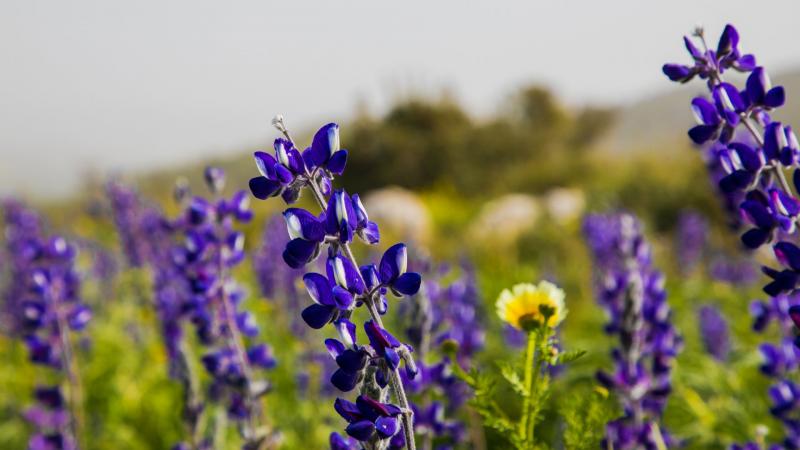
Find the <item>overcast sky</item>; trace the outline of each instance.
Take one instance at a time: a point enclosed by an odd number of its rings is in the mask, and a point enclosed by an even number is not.
[[[274,136],[268,121],[280,111],[295,128],[307,128],[318,122],[346,119],[360,101],[379,113],[392,99],[410,92],[436,92],[446,87],[477,115],[491,112],[516,87],[529,82],[546,82],[571,104],[594,102],[623,104],[669,87],[659,70],[665,60],[686,61],[680,37],[698,23],[703,23],[714,40],[726,21],[738,24],[745,50],[753,52],[774,73],[800,64],[796,24],[800,11],[800,1],[734,1],[521,1],[517,2],[452,0],[360,1],[295,0],[273,1],[138,0],[125,2],[110,0],[0,0],[0,194],[16,191],[53,195],[75,186],[87,167],[98,171],[137,170],[199,158],[249,150]]]

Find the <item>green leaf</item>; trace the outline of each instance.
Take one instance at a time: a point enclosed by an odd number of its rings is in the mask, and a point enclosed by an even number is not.
[[[518,373],[511,364],[503,363],[500,366],[501,374],[511,386],[513,390],[522,396],[525,397],[529,396],[530,394],[527,389],[523,382]]]
[[[576,360],[588,353],[584,350],[576,350],[574,351],[570,351],[562,353],[558,357],[558,365],[567,364]]]

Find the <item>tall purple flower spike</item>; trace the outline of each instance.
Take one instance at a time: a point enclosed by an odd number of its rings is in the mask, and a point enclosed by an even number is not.
[[[357,237],[368,244],[378,244],[380,237],[378,226],[369,217],[359,196],[333,187],[333,180],[345,170],[348,152],[340,147],[339,126],[333,123],[326,124],[315,133],[310,147],[300,152],[280,116],[272,122],[284,136],[274,141],[274,156],[265,152],[256,152],[254,158],[260,175],[250,180],[250,188],[254,198],[263,199],[280,195],[288,205],[297,201],[303,189],[310,191],[319,209],[317,213],[298,208],[289,208],[283,213],[290,239],[281,256],[289,268],[300,269],[325,254],[325,274],[309,272],[302,278],[312,301],[302,312],[301,317],[311,328],[319,329],[330,323],[338,329],[341,340],[326,339],[326,347],[338,366],[331,378],[332,384],[341,391],[348,392],[358,388],[362,394],[354,404],[342,399],[337,400],[336,409],[349,424],[345,430],[349,438],[336,434],[331,435],[330,444],[333,449],[354,448],[353,440],[364,443],[380,441],[382,448],[415,448],[413,412],[406,395],[399,367],[405,365],[405,375],[412,378],[419,372],[409,346],[401,342],[385,329],[381,317],[389,309],[386,295],[407,296],[416,294],[421,284],[421,275],[407,270],[408,250],[404,244],[397,244],[387,249],[378,264],[358,265],[350,246]],[[355,308],[365,306],[371,317],[363,326],[369,345],[356,344],[356,326],[349,320]],[[386,401],[390,394],[397,406]]]
[[[697,144],[713,149],[710,167],[716,167],[714,176],[731,214],[742,218],[733,220],[748,227],[741,235],[742,244],[751,249],[771,245],[779,267],[762,267],[763,271],[771,280],[763,289],[772,298],[769,303],[755,302],[751,307],[756,332],[762,330],[776,317],[783,326],[785,339],[779,344],[765,343],[760,348],[764,361],[761,368],[764,373],[775,378],[776,383],[769,393],[774,405],[770,412],[785,424],[786,434],[784,444],[788,447],[800,446],[796,425],[788,418],[796,401],[797,387],[785,378],[786,371],[797,367],[795,351],[790,349],[791,319],[797,317],[790,313],[800,279],[800,250],[797,245],[797,222],[800,215],[800,200],[796,197],[800,187],[800,173],[797,169],[800,152],[800,145],[791,127],[770,118],[772,111],[786,103],[784,87],[772,85],[765,69],[757,64],[754,56],[739,51],[739,34],[732,25],[727,25],[723,31],[716,49],[709,48],[702,29],[695,30],[693,38],[685,37],[684,41],[692,60],[691,65],[665,64],[662,71],[673,81],[686,82],[698,76],[706,82],[709,95],[695,98],[690,104],[699,124],[689,130],[689,137]],[[743,86],[738,87],[722,78],[728,68],[748,74]],[[793,171],[791,183],[786,175],[789,171]],[[749,448],[751,443],[739,447]]]
[[[466,425],[456,418],[470,394],[468,387],[454,376],[449,358],[434,351],[445,341],[452,340],[459,344],[456,356],[460,365],[469,367],[472,356],[483,347],[485,339],[484,325],[480,320],[485,316],[479,313],[481,303],[473,269],[467,261],[455,268],[444,266],[433,266],[428,262],[421,261],[416,265],[425,267],[423,289],[401,306],[403,321],[407,326],[405,331],[409,342],[414,348],[418,361],[418,374],[413,378],[402,372],[415,414],[416,433],[426,448],[432,447],[434,441],[443,445],[456,445],[466,441]]]
[[[611,447],[619,449],[656,448],[661,444],[671,446],[676,444],[660,422],[671,388],[671,376],[672,362],[682,347],[682,342],[671,322],[671,313],[664,289],[663,275],[652,267],[650,249],[641,232],[641,226],[634,216],[624,213],[605,215],[590,215],[584,223],[584,234],[593,256],[595,266],[596,290],[599,303],[607,311],[609,319],[604,331],[619,339],[619,346],[611,352],[615,367],[612,372],[600,371],[596,377],[604,386],[618,394],[624,410],[624,416],[608,423],[603,448]]]
[[[163,270],[174,271],[176,279],[180,279],[186,292],[176,293],[181,300],[175,305],[180,315],[191,321],[200,343],[207,349],[201,360],[202,365],[210,376],[209,399],[225,405],[230,418],[236,421],[246,448],[258,448],[267,440],[276,438],[260,427],[262,414],[259,399],[271,389],[259,369],[272,369],[276,364],[271,348],[257,340],[260,330],[254,316],[240,307],[245,294],[231,274],[232,269],[244,260],[244,234],[236,229],[235,225],[248,222],[252,217],[247,192],[240,191],[227,198],[221,196],[224,185],[224,173],[219,169],[210,168],[205,171],[207,184],[214,197],[210,200],[200,197],[188,199],[182,216],[170,225],[176,232],[180,242],[172,247],[169,261],[162,262]]]
[[[5,232],[14,280],[5,300],[16,309],[11,329],[21,338],[27,348],[30,361],[58,374],[69,388],[66,396],[59,384],[37,386],[34,392],[35,404],[25,411],[24,416],[37,430],[29,441],[29,448],[50,448],[51,444],[63,449],[77,449],[81,427],[81,387],[74,347],[74,334],[82,332],[92,319],[92,310],[80,300],[80,276],[75,269],[76,247],[60,236],[44,237],[41,228],[41,221],[35,212],[14,201],[7,201],[4,206]]]

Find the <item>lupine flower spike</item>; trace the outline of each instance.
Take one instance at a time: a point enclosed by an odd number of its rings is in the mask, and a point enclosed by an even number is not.
[[[660,422],[671,388],[670,378],[673,360],[682,347],[682,342],[671,323],[671,314],[664,289],[663,275],[652,267],[650,250],[641,232],[641,226],[633,215],[619,214],[589,216],[584,223],[584,232],[594,259],[598,301],[608,314],[609,320],[604,331],[619,339],[619,346],[612,351],[615,367],[613,372],[599,372],[597,376],[601,384],[618,395],[624,410],[623,417],[608,423],[603,448],[627,449],[672,447],[676,444]]]
[[[403,243],[396,244],[387,249],[378,264],[359,265],[350,246],[356,237],[369,244],[378,244],[380,236],[377,224],[371,222],[359,196],[333,187],[334,176],[343,174],[349,153],[340,147],[339,126],[333,122],[316,131],[310,146],[301,152],[287,130],[282,117],[277,116],[272,123],[284,136],[274,141],[273,154],[257,151],[254,156],[260,175],[250,180],[250,190],[258,200],[280,195],[287,204],[295,204],[304,188],[311,193],[320,210],[316,214],[302,208],[290,207],[283,213],[290,239],[283,252],[283,260],[291,268],[300,269],[324,254],[326,259],[324,273],[309,272],[302,277],[312,303],[301,312],[302,319],[312,328],[318,329],[330,324],[337,328],[341,340],[328,339],[326,346],[339,367],[331,378],[331,383],[343,392],[358,390],[360,394],[355,403],[339,398],[333,406],[348,424],[345,431],[352,440],[333,434],[330,443],[332,448],[353,448],[353,438],[365,449],[400,448],[415,449],[413,414],[399,372],[402,363],[408,376],[414,378],[418,370],[408,345],[402,343],[384,328],[381,316],[388,311],[387,293],[397,296],[415,295],[420,288],[421,276],[407,270],[408,250]],[[350,319],[354,309],[361,306],[367,309],[371,319],[362,325],[369,344],[357,343],[356,325]]]
[[[218,168],[208,168],[205,173],[206,183],[215,197],[213,202],[198,196],[187,201],[185,213],[175,225],[182,231],[183,243],[175,249],[172,256],[179,275],[186,283],[190,295],[182,307],[189,314],[199,340],[207,349],[201,362],[212,379],[209,389],[210,400],[225,406],[228,414],[237,424],[246,449],[260,449],[279,437],[263,426],[260,398],[270,390],[270,385],[260,374],[258,369],[270,369],[276,364],[269,346],[256,341],[260,329],[252,314],[240,308],[245,294],[231,274],[231,269],[244,260],[244,234],[234,228],[234,223],[247,223],[252,217],[246,192],[240,191],[227,198],[220,197],[224,186],[224,173]]]
[[[29,448],[35,450],[55,448],[69,450],[78,449],[83,424],[81,383],[74,347],[74,334],[85,330],[92,317],[92,312],[80,299],[80,278],[74,267],[76,248],[60,236],[44,238],[37,227],[25,230],[18,227],[28,227],[28,222],[38,224],[35,213],[16,203],[7,203],[5,209],[6,235],[11,237],[8,249],[14,263],[13,271],[20,287],[8,293],[21,296],[12,301],[20,309],[14,327],[26,345],[31,362],[53,370],[63,378],[62,384],[36,386],[34,393],[36,404],[25,412],[24,417],[38,430],[29,440]],[[65,396],[63,385],[68,387]]]
[[[761,371],[777,380],[769,392],[773,405],[771,412],[784,423],[786,432],[783,444],[790,449],[800,445],[794,411],[800,391],[786,376],[787,371],[795,368],[797,363],[796,350],[791,350],[791,322],[800,327],[800,309],[794,304],[800,276],[800,249],[797,245],[797,222],[800,215],[800,201],[797,196],[800,191],[800,146],[791,126],[771,119],[770,114],[785,103],[784,87],[772,85],[765,68],[757,65],[755,56],[742,54],[739,48],[739,34],[732,25],[727,25],[723,31],[716,50],[708,48],[702,28],[695,31],[693,39],[685,37],[684,41],[693,61],[691,65],[665,64],[662,71],[673,81],[686,82],[697,76],[705,80],[710,95],[697,97],[690,102],[699,124],[689,130],[689,136],[696,144],[709,146],[714,149],[714,158],[724,170],[724,175],[717,180],[719,188],[729,200],[733,199],[747,229],[741,236],[742,243],[751,250],[766,245],[771,246],[779,268],[764,266],[762,270],[771,280],[763,289],[772,299],[768,302],[754,302],[751,309],[754,319],[754,330],[763,330],[771,318],[778,318],[784,326],[784,339],[778,347],[768,342],[760,348],[765,360]],[[723,73],[730,68],[748,74],[744,86],[738,87],[723,78]],[[750,443],[743,446],[748,448],[757,444]],[[792,174],[790,183],[786,173]]]
[[[425,280],[419,293],[403,304],[401,309],[409,342],[414,347],[418,362],[419,374],[412,379],[400,372],[410,396],[415,419],[415,430],[422,448],[438,448],[463,442],[466,437],[466,426],[456,418],[469,394],[468,386],[453,374],[452,364],[470,365],[471,356],[483,346],[484,336],[483,325],[480,320],[482,315],[477,311],[480,303],[473,270],[466,263],[460,269],[458,278],[452,279],[454,271],[444,266],[435,270],[428,268],[425,272]],[[435,350],[445,341],[458,342],[458,350],[452,362],[450,356],[442,355]]]

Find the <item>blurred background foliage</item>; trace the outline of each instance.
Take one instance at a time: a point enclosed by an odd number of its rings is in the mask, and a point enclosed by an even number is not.
[[[342,145],[351,151],[343,184],[351,192],[367,193],[391,186],[406,189],[422,206],[427,226],[425,234],[409,236],[394,224],[413,212],[403,209],[377,218],[385,234],[381,249],[397,238],[414,240],[410,250],[442,262],[469,258],[477,269],[488,343],[474,363],[495,371],[497,362],[520,352],[507,344],[492,304],[500,290],[515,283],[549,277],[564,287],[570,312],[561,335],[566,348],[589,351],[557,378],[547,413],[548,434],[556,447],[591,448],[576,430],[592,426],[593,415],[581,416],[582,411],[597,410],[597,418],[614,412],[614,402],[598,390],[593,377],[599,367],[609,367],[611,342],[602,332],[605,317],[593,298],[590,259],[579,230],[584,212],[624,209],[634,212],[647,224],[646,233],[655,246],[656,266],[665,271],[675,321],[687,344],[675,368],[675,389],[664,421],[675,435],[686,439],[686,448],[724,448],[729,442],[751,440],[759,423],[780,431],[769,415],[766,392],[769,381],[758,372],[757,344],[766,338],[752,333],[746,305],[760,296],[758,282],[733,285],[710,278],[708,269],[711,254],[741,256],[735,236],[729,232],[699,154],[682,139],[683,127],[674,128],[675,140],[649,142],[646,147],[616,146],[613,136],[624,112],[593,106],[569,108],[544,86],[520,88],[489,117],[473,117],[450,96],[403,98],[381,116],[359,111],[349,123],[342,123]],[[180,388],[167,377],[165,358],[146,292],[150,274],[126,270],[115,280],[86,280],[85,293],[97,312],[88,332],[92,339],[80,352],[89,427],[85,441],[90,449],[167,449],[180,437]],[[318,383],[301,392],[297,385],[298,369],[316,370],[301,359],[308,348],[322,349],[319,331],[307,342],[292,334],[287,314],[259,295],[252,271],[247,267],[238,274],[249,290],[249,301],[275,350],[280,366],[269,375],[276,388],[264,401],[269,420],[285,434],[285,448],[323,448],[328,432],[343,427]],[[0,449],[23,448],[30,429],[20,415],[40,372],[28,363],[21,344],[0,336]],[[46,213],[52,228],[71,236],[98,241],[120,252],[103,197],[101,180],[88,180],[82,195],[72,200],[37,204]],[[256,171],[248,150],[239,157],[143,174],[124,174],[146,196],[160,203],[171,217],[178,209],[170,200],[174,179],[185,175],[196,190],[202,193],[201,168],[210,163],[227,169],[229,189],[243,188]],[[684,211],[699,211],[712,225],[710,249],[703,263],[690,273],[683,273],[675,255],[675,225]],[[698,337],[697,308],[702,304],[718,305],[731,322],[734,350],[726,364],[707,356]],[[255,202],[256,219],[245,229],[250,251],[259,245],[264,222],[280,208],[280,202]],[[486,430],[489,448],[503,448],[503,440]],[[310,134],[294,130],[302,144]],[[509,390],[499,390],[499,395],[515,395]]]

